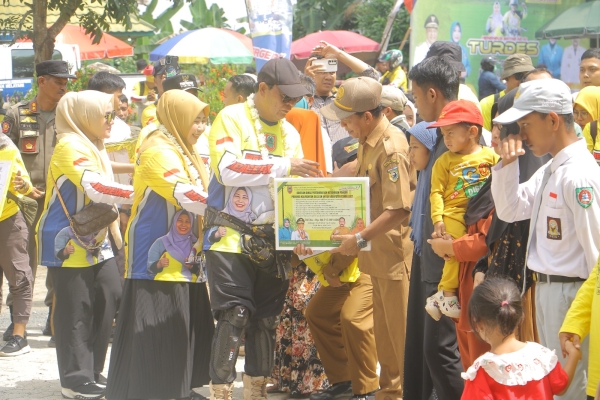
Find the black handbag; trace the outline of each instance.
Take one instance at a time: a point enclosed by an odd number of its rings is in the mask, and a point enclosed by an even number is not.
[[[85,236],[96,233],[107,228],[110,224],[118,219],[119,215],[117,208],[115,206],[104,203],[90,203],[74,215],[70,215],[68,211],[61,195],[56,181],[53,176],[51,168],[50,173],[55,185],[57,195],[72,229],[80,243],[90,250],[101,247],[102,241],[94,246],[86,246],[80,236]]]

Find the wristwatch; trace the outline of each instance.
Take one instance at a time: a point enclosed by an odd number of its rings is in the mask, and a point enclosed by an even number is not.
[[[368,243],[368,242],[361,237],[360,233],[357,233],[356,232],[355,237],[357,241],[357,247],[360,249],[366,248]]]

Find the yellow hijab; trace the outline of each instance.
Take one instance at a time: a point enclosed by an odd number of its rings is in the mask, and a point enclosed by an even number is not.
[[[171,90],[164,93],[160,98],[157,105],[157,116],[160,123],[175,137],[177,141],[191,161],[193,165],[198,171],[204,191],[208,191],[209,177],[204,164],[192,145],[186,141],[186,137],[196,118],[202,111],[207,117],[209,113],[209,106],[201,101],[195,96],[182,90]],[[140,153],[149,148],[161,143],[170,143],[163,133],[157,130],[147,137],[141,146]],[[197,184],[191,174],[192,183]]]
[[[114,181],[113,171],[104,144],[104,139],[100,138],[103,133],[103,125],[107,107],[113,100],[113,95],[91,90],[66,93],[58,103],[56,111],[55,124],[57,135],[57,141],[67,140],[75,141],[91,150],[102,170],[101,175],[110,181]],[[118,248],[122,248],[122,240],[119,228],[119,220],[117,219],[108,227]]]
[[[594,86],[589,86],[582,89],[577,96],[575,103],[576,104],[582,107],[592,116],[593,120],[598,120],[600,117],[600,87]]]

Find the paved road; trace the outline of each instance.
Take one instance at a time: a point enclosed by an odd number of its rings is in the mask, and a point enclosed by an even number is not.
[[[31,320],[27,328],[29,345],[33,349],[30,353],[14,358],[8,358],[0,357],[0,400],[28,400],[47,399],[55,400],[62,399],[58,374],[55,349],[47,347],[48,338],[41,333],[46,321],[48,310],[44,305],[44,298],[46,293],[45,282],[47,269],[40,266],[37,273],[40,284],[35,286]],[[8,307],[2,306],[0,317],[0,331],[2,334],[10,322]],[[238,378],[235,384],[234,399],[242,399],[242,390],[241,373],[238,373]],[[283,393],[274,395],[269,395],[269,399],[282,400],[288,398]],[[237,364],[237,371],[243,371],[244,359],[240,357]],[[209,398],[209,391],[207,387],[197,390],[203,395]],[[8,291],[5,278],[2,290],[5,299]],[[104,372],[107,376],[108,362],[110,355],[110,346]],[[0,345],[4,344],[0,336]]]

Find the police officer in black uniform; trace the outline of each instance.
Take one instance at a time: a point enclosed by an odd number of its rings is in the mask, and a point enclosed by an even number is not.
[[[50,60],[39,63],[35,66],[38,88],[38,93],[33,99],[15,104],[8,109],[2,125],[2,130],[4,134],[8,135],[19,149],[32,182],[34,189],[30,196],[38,201],[38,211],[34,225],[29,231],[28,250],[33,277],[35,278],[38,261],[37,250],[35,238],[35,228],[44,207],[46,180],[50,161],[56,142],[54,122],[57,103],[67,91],[68,78],[75,79],[74,75],[70,74],[67,62],[58,60]],[[53,294],[53,284],[47,277],[46,284],[48,292],[44,303],[50,308],[47,325],[44,331],[44,335],[51,335],[50,322]],[[12,334],[12,322],[2,337],[7,341]],[[12,299],[9,294],[7,305],[12,308]]]

